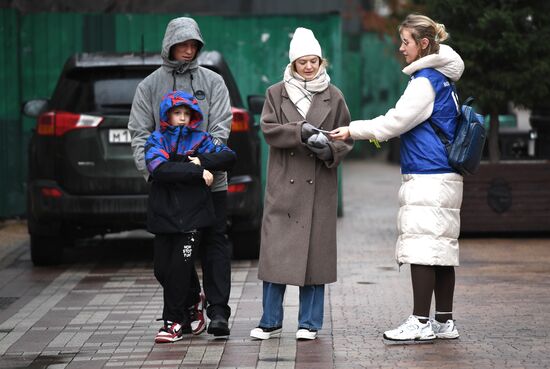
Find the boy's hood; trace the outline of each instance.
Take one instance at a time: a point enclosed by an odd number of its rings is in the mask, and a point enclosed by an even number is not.
[[[187,105],[191,110],[191,120],[187,127],[191,129],[195,129],[199,127],[203,120],[203,116],[197,101],[193,96],[186,92],[182,91],[172,91],[163,96],[163,98],[160,104],[159,116],[160,120],[160,130],[163,131],[172,126],[168,123],[168,110],[176,106]]]
[[[198,56],[204,44],[204,43],[198,24],[194,19],[186,17],[179,17],[170,21],[167,26],[162,44],[161,58],[162,57],[164,66],[173,69],[180,69],[181,66],[187,64],[190,69],[196,68],[198,66],[197,61]],[[188,40],[197,40],[199,44],[196,57],[191,62],[170,60],[170,48],[175,44],[183,42]]]

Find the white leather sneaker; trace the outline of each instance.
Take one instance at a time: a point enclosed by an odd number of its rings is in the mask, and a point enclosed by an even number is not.
[[[430,322],[422,323],[412,314],[405,322],[395,329],[384,332],[383,337],[388,340],[401,341],[418,340],[422,341],[433,340],[436,338]]]
[[[459,337],[459,334],[455,324],[454,320],[449,319],[444,323],[439,322],[434,319],[430,319],[433,331],[438,339],[455,339]]]

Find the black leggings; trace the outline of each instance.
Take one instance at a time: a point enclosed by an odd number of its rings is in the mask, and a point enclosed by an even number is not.
[[[428,317],[430,310],[432,293],[435,293],[436,312],[446,312],[451,313],[453,308],[453,299],[455,283],[455,271],[453,266],[432,266],[411,264],[411,277],[412,281],[414,305],[413,314],[417,316]],[[452,318],[452,314],[437,314],[436,319],[443,322]]]

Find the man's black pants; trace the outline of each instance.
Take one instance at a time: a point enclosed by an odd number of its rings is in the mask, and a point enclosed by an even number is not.
[[[231,249],[226,234],[226,221],[227,191],[222,191],[218,192],[212,192],[212,197],[216,215],[216,221],[213,226],[203,229],[201,242],[199,247],[203,277],[203,286],[208,303],[207,314],[210,319],[221,317],[229,319],[231,310],[228,304],[229,300],[231,283]]]

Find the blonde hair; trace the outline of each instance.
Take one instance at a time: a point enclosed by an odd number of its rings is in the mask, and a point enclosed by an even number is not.
[[[429,42],[428,46],[424,49],[420,48],[419,55],[421,57],[439,52],[439,43],[448,39],[449,35],[446,31],[444,24],[438,23],[426,16],[418,14],[410,14],[405,19],[398,27],[399,33],[401,33],[403,29],[409,30],[417,45],[420,45],[420,40],[426,38]]]

